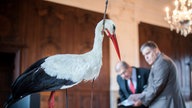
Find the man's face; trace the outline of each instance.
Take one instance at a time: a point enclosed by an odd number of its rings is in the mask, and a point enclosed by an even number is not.
[[[119,74],[122,78],[127,80],[131,78],[132,74],[132,69],[130,68],[126,69],[126,68],[121,67],[118,73],[118,76]]]
[[[157,55],[157,49],[151,49],[150,47],[146,47],[142,49],[142,53],[146,61],[149,65],[152,65],[155,61],[157,57],[158,53]]]

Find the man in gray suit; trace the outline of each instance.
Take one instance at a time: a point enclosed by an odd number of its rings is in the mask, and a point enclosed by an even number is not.
[[[142,45],[140,50],[142,53],[146,61],[149,65],[152,65],[148,81],[148,85],[146,89],[140,94],[133,95],[131,96],[134,101],[135,101],[134,106],[139,106],[142,104],[146,106],[149,106],[149,108],[184,108],[186,107],[182,96],[178,82],[176,73],[177,73],[176,67],[173,61],[167,56],[162,53],[161,52],[156,44],[152,41],[148,41]]]

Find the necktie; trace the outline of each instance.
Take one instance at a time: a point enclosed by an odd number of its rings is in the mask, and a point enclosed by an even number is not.
[[[131,77],[130,80],[129,88],[134,95],[135,91],[135,90]]]

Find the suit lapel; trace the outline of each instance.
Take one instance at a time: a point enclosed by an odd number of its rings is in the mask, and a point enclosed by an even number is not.
[[[137,81],[136,93],[138,92],[140,88],[138,87],[141,87],[141,76],[137,69],[136,70],[136,75],[137,79],[136,83]]]

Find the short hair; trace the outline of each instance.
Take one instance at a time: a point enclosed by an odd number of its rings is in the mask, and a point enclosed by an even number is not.
[[[126,69],[130,68],[129,67],[129,66],[125,61],[121,61],[119,62],[118,62],[115,68],[115,71],[118,72],[120,71],[118,70],[122,67]]]
[[[158,48],[157,44],[153,41],[148,41],[143,44],[142,45],[140,49],[141,53],[142,51],[145,47],[148,47],[152,49]]]

